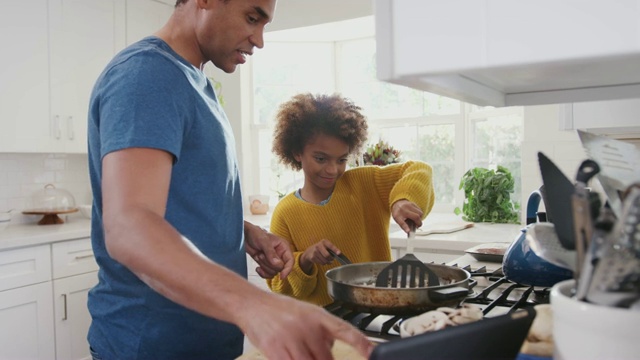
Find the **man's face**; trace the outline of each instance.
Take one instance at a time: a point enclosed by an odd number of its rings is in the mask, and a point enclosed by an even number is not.
[[[228,73],[234,72],[238,64],[246,63],[246,56],[253,54],[254,48],[262,48],[264,44],[263,38],[264,28],[273,18],[276,4],[276,0],[207,0],[199,1],[205,5],[198,9],[199,13],[196,26],[196,37],[205,63],[208,59],[217,67]]]

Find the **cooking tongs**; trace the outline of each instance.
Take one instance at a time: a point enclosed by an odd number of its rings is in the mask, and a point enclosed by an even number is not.
[[[342,253],[338,254],[336,253],[332,250],[328,248],[327,249],[327,250],[337,261],[343,265],[345,265],[352,264],[352,263],[349,258]]]

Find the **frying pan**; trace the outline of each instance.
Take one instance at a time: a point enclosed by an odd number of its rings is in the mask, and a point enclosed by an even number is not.
[[[466,271],[456,267],[434,264],[425,264],[438,276],[441,285],[407,288],[375,287],[377,276],[390,262],[367,262],[340,266],[326,272],[328,292],[333,299],[356,311],[370,313],[380,313],[394,315],[414,314],[418,312],[424,312],[444,306],[449,307],[456,307],[468,294],[471,275]]]

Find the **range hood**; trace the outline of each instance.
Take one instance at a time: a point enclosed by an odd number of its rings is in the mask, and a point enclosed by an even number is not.
[[[501,0],[375,0],[376,41],[377,45],[377,75],[380,80],[403,85],[484,106],[534,105],[634,98],[640,98],[640,0],[547,0],[525,1]]]

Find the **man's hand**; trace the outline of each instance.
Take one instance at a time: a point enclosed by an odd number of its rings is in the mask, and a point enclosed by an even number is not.
[[[283,279],[291,272],[294,264],[294,258],[288,243],[286,240],[271,233],[257,226],[245,221],[244,230],[245,228],[245,250],[260,266],[255,270],[261,277],[266,279],[271,278],[280,272],[280,278]]]
[[[409,223],[408,225],[406,220],[411,220],[415,223],[415,227],[418,228],[422,226],[422,218],[424,213],[418,205],[405,199],[402,199],[397,201],[392,205],[392,209],[391,213],[393,218],[396,222],[405,232],[409,233],[410,229]]]
[[[372,343],[357,329],[349,323],[328,312],[320,306],[303,302],[284,295],[272,293],[267,293],[255,301],[250,301],[243,311],[237,313],[241,318],[236,322],[250,340],[262,353],[267,359],[290,360],[305,359],[328,360],[333,359],[331,351],[333,345],[336,340],[340,340],[352,346],[364,358],[369,358],[373,348]]]

